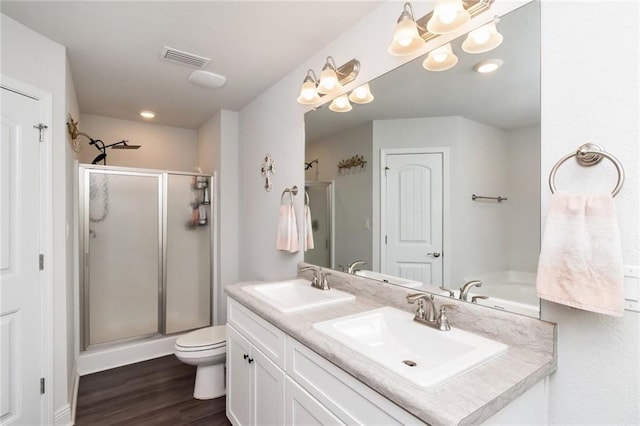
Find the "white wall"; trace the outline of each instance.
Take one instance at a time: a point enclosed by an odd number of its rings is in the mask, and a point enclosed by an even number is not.
[[[507,132],[507,167],[508,185],[507,192],[509,200],[505,204],[507,216],[506,239],[508,270],[528,272],[536,272],[538,255],[540,249],[541,233],[539,224],[540,212],[540,151],[540,125],[522,129],[514,130]]]
[[[638,215],[639,194],[638,179],[638,5],[633,2],[564,2],[549,0],[542,2],[542,182],[555,161],[584,141],[600,141],[623,160],[629,176],[625,189],[617,198],[626,264],[638,265],[640,233]],[[306,68],[320,69],[326,55],[332,55],[340,64],[355,56],[361,61],[363,70],[360,77],[348,89],[376,77],[410,59],[398,59],[385,53],[401,4],[396,2],[387,2],[281,80],[240,112],[240,149],[242,165],[240,195],[245,201],[240,218],[240,251],[245,259],[252,259],[240,272],[241,279],[280,278],[294,276],[296,263],[303,255],[291,256],[275,251],[275,223],[280,192],[286,186],[301,185],[304,178],[302,163],[304,156],[303,107],[295,103]],[[640,321],[637,314],[626,312],[624,319],[613,319],[543,303],[543,318],[559,323],[559,368],[550,381],[550,420],[551,424],[640,423],[639,362]],[[594,170],[576,170],[556,182],[586,188],[594,184],[594,177],[603,176],[602,187],[610,188],[613,179],[603,166]],[[258,166],[266,152],[271,152],[278,166],[274,181],[275,191],[267,194],[262,188]],[[421,16],[432,7],[432,2],[415,3],[417,14]],[[495,2],[493,9],[516,7],[515,2]],[[549,194],[543,191],[545,204]]]
[[[334,180],[335,242],[335,264],[345,266],[356,260],[364,260],[368,263],[363,269],[367,269],[373,264],[372,243],[372,152],[373,130],[372,122],[368,123],[307,143],[305,154],[305,163],[318,158],[319,163],[305,173],[307,180],[313,180],[317,169],[319,181],[329,181]],[[359,154],[368,162],[367,167],[361,170],[346,170],[339,174],[337,165],[341,161],[352,157]],[[364,218],[369,218],[369,229],[365,229]],[[304,226],[301,221],[300,230]]]
[[[94,139],[101,139],[106,145],[128,139],[130,145],[142,145],[138,150],[107,150],[107,165],[191,172],[197,165],[198,146],[197,131],[192,129],[181,128],[134,121],[83,114],[77,119],[80,131],[86,133]],[[85,136],[80,136],[82,147],[80,162],[89,164],[101,152],[94,147],[89,145],[89,140]]]
[[[222,324],[226,322],[226,297],[223,290],[224,286],[237,283],[239,274],[239,244],[238,240],[239,228],[239,209],[247,208],[240,200],[238,193],[239,189],[238,167],[239,163],[238,140],[238,113],[226,110],[222,110],[211,118],[197,130],[199,164],[203,172],[208,173],[218,172],[217,205],[212,206],[216,212],[219,224],[214,237],[216,241],[217,249],[214,255],[214,275],[217,282],[217,295],[219,311],[215,313],[218,323]],[[259,172],[259,162],[256,168],[250,169]]]
[[[52,236],[54,250],[51,261],[45,263],[53,268],[53,293],[54,361],[53,408],[58,418],[64,418],[68,413],[70,377],[73,373],[68,371],[68,366],[72,364],[74,355],[67,350],[74,345],[67,342],[74,337],[68,335],[67,321],[74,309],[67,305],[68,293],[73,287],[73,270],[69,270],[68,254],[74,253],[73,240],[66,238],[66,228],[73,225],[73,211],[68,209],[73,202],[73,191],[69,185],[73,171],[73,153],[69,148],[66,137],[66,100],[68,95],[66,85],[66,54],[65,47],[46,38],[4,15],[0,15],[0,22],[2,59],[0,72],[5,75],[51,93],[53,98],[53,109],[52,122],[48,124],[52,136],[53,232]],[[73,97],[71,90],[68,96]]]
[[[550,170],[557,160],[587,141],[599,143],[622,161],[627,177],[623,190],[615,199],[622,238],[623,261],[625,265],[640,265],[639,106],[639,3],[630,1],[612,2],[561,2],[549,1],[542,4],[542,191],[543,197],[542,216],[544,221],[549,199],[547,180]],[[550,421],[555,424],[640,424],[640,314],[626,311],[623,318],[614,318],[542,302],[542,318],[559,324],[558,370],[551,378],[549,389]],[[605,160],[601,165],[582,169],[573,162],[566,162],[557,174],[556,187],[573,192],[610,191],[615,184],[615,169]]]

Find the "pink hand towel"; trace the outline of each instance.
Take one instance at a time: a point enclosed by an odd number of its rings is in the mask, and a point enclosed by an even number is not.
[[[304,230],[305,234],[304,243],[304,251],[310,250],[314,249],[314,243],[312,225],[310,209],[309,205],[305,205],[305,226]]]
[[[298,251],[298,241],[299,237],[297,228],[296,215],[293,204],[288,204],[284,205],[280,205],[279,219],[277,233],[277,249],[293,253]]]
[[[585,195],[572,195],[565,193],[552,194],[539,260],[537,276],[537,293],[540,298],[580,309],[616,316],[622,316],[624,309],[622,258],[619,232],[614,202],[610,194]]]

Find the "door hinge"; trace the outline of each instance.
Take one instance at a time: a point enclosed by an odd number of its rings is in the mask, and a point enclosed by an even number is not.
[[[38,123],[38,124],[33,126],[34,128],[39,130],[39,142],[43,142],[44,140],[44,136],[43,131],[48,128],[48,126],[42,123]]]
[[[40,378],[40,394],[44,394],[45,392],[45,378]]]
[[[389,167],[385,167],[384,169],[385,177],[387,177],[387,171],[391,169]]]
[[[385,244],[388,244],[388,237],[389,236],[385,235]]]
[[[44,270],[44,254],[39,254],[39,270]]]

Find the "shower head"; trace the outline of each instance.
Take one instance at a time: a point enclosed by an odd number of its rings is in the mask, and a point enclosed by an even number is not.
[[[107,155],[106,153],[102,153],[97,156],[96,156],[92,162],[92,164],[98,164],[99,162],[104,160],[104,164],[106,164],[106,159]]]
[[[142,146],[140,145],[128,145],[127,141],[125,140],[112,145],[111,148],[114,149],[126,149],[133,150],[138,149]]]

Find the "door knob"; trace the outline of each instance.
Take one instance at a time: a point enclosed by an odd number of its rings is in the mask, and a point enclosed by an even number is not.
[[[427,255],[432,256],[435,258],[437,258],[441,256],[441,252],[437,251],[433,251],[435,252],[427,253]]]

